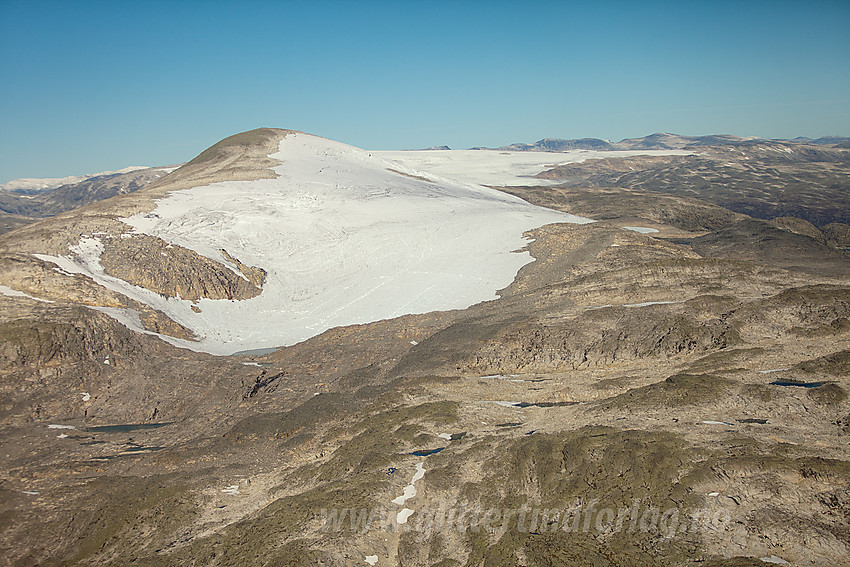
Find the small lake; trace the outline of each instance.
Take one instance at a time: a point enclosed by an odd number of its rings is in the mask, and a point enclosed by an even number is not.
[[[87,427],[85,431],[96,433],[121,433],[134,431],[138,430],[155,429],[173,424],[175,422],[164,422],[160,423],[150,423],[124,424],[97,426]]]
[[[824,382],[811,382],[789,381],[778,380],[769,383],[772,385],[791,387],[792,386],[806,388],[814,388],[822,386],[826,383]]]
[[[436,449],[428,450],[421,450],[414,451],[410,454],[416,456],[424,457],[439,453],[439,452],[443,451],[446,447],[441,447]]]

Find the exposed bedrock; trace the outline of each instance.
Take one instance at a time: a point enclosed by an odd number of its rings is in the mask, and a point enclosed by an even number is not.
[[[246,266],[222,250],[223,256],[235,266],[235,270],[178,245],[170,244],[159,238],[145,235],[134,235],[130,238],[112,238],[104,241],[104,251],[100,258],[101,263],[108,274],[165,296],[197,301],[202,298],[239,300],[253,298],[261,293],[266,273],[263,269]]]

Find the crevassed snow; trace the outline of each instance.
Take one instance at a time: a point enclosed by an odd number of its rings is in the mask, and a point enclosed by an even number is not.
[[[377,151],[372,154],[401,165],[444,178],[461,180],[470,183],[493,186],[542,185],[557,184],[561,181],[532,178],[532,176],[560,165],[582,162],[589,159],[624,157],[639,155],[691,155],[692,152],[680,150],[637,150],[615,151],[576,150],[565,152],[511,152],[496,150],[422,150],[420,151]]]
[[[429,182],[409,176],[425,175],[353,147],[305,134],[290,134],[280,142],[276,179],[223,182],[176,192],[159,201],[153,214],[140,214],[123,220],[138,232],[158,237],[224,263],[220,248],[244,263],[268,271],[262,294],[244,301],[200,299],[200,313],[191,310],[192,302],[163,296],[104,274],[98,260],[103,244],[95,237],[84,237],[68,257],[37,256],[71,273],[84,273],[105,286],[158,309],[199,335],[199,342],[169,340],[174,344],[217,354],[294,344],[334,327],[438,310],[462,309],[479,302],[498,298],[496,291],[509,285],[520,268],[534,259],[526,252],[514,252],[527,244],[522,232],[554,222],[587,223],[588,219],[537,207],[513,196],[468,183],[439,179]]]

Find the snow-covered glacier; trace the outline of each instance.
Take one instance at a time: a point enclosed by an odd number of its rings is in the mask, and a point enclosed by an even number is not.
[[[303,133],[288,133],[280,142],[274,179],[222,182],[173,192],[157,202],[156,210],[123,219],[136,232],[158,237],[224,263],[221,248],[242,262],[268,271],[261,295],[242,301],[200,299],[193,310],[189,301],[169,299],[151,305],[198,334],[199,342],[172,341],[187,347],[217,354],[294,344],[336,326],[364,323],[409,314],[465,308],[476,303],[497,298],[497,291],[509,285],[521,267],[534,259],[526,252],[517,251],[528,243],[522,233],[549,223],[585,223],[591,220],[534,206],[518,198],[480,185],[431,176],[357,148]]]

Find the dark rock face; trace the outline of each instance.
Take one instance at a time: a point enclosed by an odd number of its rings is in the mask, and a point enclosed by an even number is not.
[[[850,225],[842,223],[831,223],[824,226],[822,230],[829,244],[836,247],[846,248],[844,249],[850,248]]]
[[[33,322],[26,319],[13,320],[0,324],[0,338],[3,348],[0,364],[7,368],[12,367],[19,368],[32,367],[36,368],[81,362],[103,365],[103,360],[116,352],[123,357],[138,347],[139,336],[122,325],[103,325],[104,321],[87,318],[83,312],[76,309],[74,313],[68,312],[66,317],[76,319],[71,322],[65,322],[66,316],[60,316],[56,322],[46,320]]]

